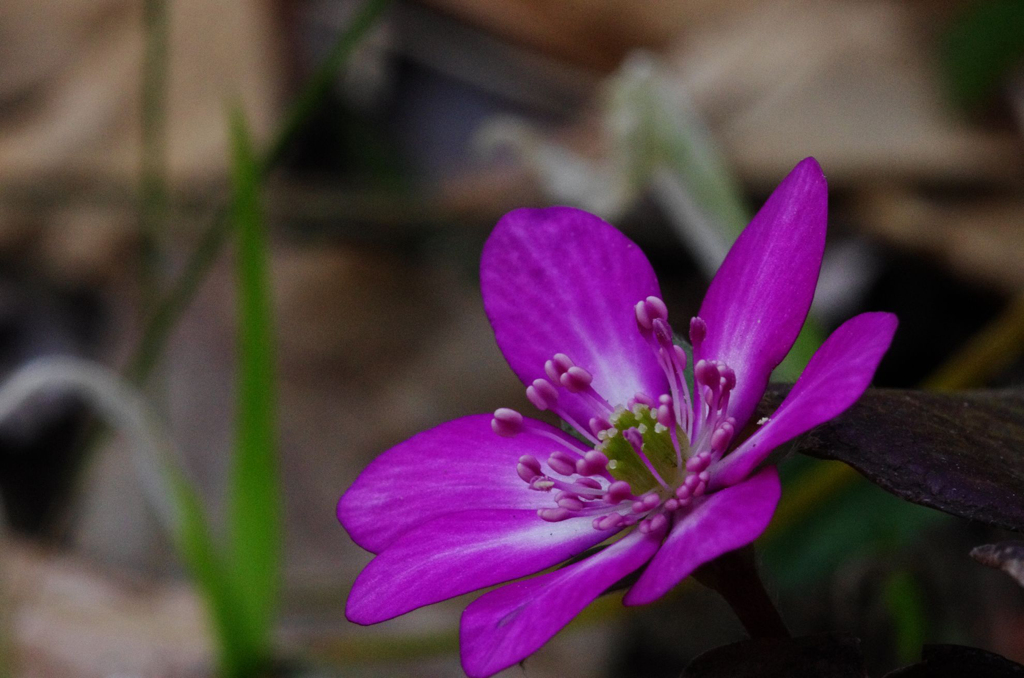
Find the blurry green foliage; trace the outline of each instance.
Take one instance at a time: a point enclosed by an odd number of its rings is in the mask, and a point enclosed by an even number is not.
[[[924,595],[917,578],[908,570],[895,570],[889,577],[885,584],[884,599],[894,626],[897,656],[901,663],[911,663],[917,659],[928,632],[928,620],[925,612]]]
[[[942,39],[940,56],[943,73],[952,96],[958,104],[966,108],[976,108],[991,98],[1012,69],[1024,63],[1024,3],[1019,0],[990,0],[972,4],[950,25]]]
[[[822,582],[848,561],[874,554],[889,553],[919,536],[924,529],[950,518],[939,512],[902,501],[864,480],[859,479],[836,489],[832,494],[816,505],[814,511],[805,513],[760,542],[761,553],[774,581],[785,591],[798,592],[815,583]],[[783,483],[783,498],[814,478],[816,471],[825,465],[839,462],[823,462],[799,456],[786,460],[779,468]]]
[[[388,0],[366,0],[297,99],[265,153],[256,152],[240,111],[231,117],[233,199],[230,211],[220,215],[198,243],[179,278],[154,309],[128,370],[129,379],[143,383],[156,364],[165,342],[231,233],[237,236],[236,268],[238,297],[238,360],[236,444],[232,460],[227,551],[220,549],[197,493],[177,467],[167,466],[170,499],[178,516],[174,541],[210,612],[217,641],[221,675],[227,678],[251,677],[265,671],[273,658],[271,640],[280,586],[281,526],[281,494],[276,449],[274,355],[266,237],[261,206],[262,179],[281,159],[290,142],[318,109],[351,54],[388,5]],[[160,73],[160,68],[146,69],[150,78]],[[159,120],[159,110],[147,119]]]
[[[232,223],[226,212],[218,212],[213,222],[202,235],[190,254],[180,275],[156,304],[126,369],[127,378],[136,383],[145,383],[157,364],[168,339],[182,314],[188,307],[226,242]],[[342,69],[364,37],[383,15],[391,0],[365,0],[335,43],[330,53],[318,67],[293,103],[265,152],[260,155],[259,174],[263,177],[279,164],[301,130],[320,108]]]

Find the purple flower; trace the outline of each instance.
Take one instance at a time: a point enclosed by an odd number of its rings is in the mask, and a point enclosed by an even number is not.
[[[777,471],[764,463],[770,450],[844,411],[862,394],[892,338],[898,321],[889,313],[865,313],[846,322],[825,341],[777,411],[744,439],[741,435],[765,389],[770,373],[790,350],[810,308],[826,238],[827,184],[816,161],[808,157],[783,181],[732,247],[689,328],[693,357],[693,393],[684,375],[689,356],[675,343],[653,269],[639,248],[614,228],[587,212],[563,207],[515,210],[501,219],[485,246],[480,270],[484,306],[503,354],[538,408],[552,411],[573,427],[586,444],[554,427],[508,409],[459,419],[425,432],[385,452],[366,469],[339,502],[338,517],[356,543],[377,555],[355,581],[345,612],[350,620],[364,625],[380,622],[429,604],[546,570],[607,541],[606,547],[564,567],[487,592],[469,605],[461,619],[461,661],[469,676],[489,676],[529,656],[613,583],[647,565],[623,599],[627,606],[655,601],[702,564],[751,542],[767,527],[781,493]]]

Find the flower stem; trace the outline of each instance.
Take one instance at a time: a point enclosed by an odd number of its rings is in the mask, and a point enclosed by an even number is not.
[[[766,589],[758,573],[752,545],[725,554],[700,567],[693,575],[702,584],[718,592],[730,606],[752,638],[789,638],[790,634]]]

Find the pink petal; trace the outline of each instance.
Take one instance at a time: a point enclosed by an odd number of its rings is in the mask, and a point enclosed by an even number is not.
[[[490,676],[520,661],[537,650],[604,591],[647,561],[656,551],[664,532],[644,534],[635,531],[603,550],[577,563],[550,573],[504,586],[482,596],[468,606],[463,614],[460,627],[462,665],[467,674],[473,678]]]
[[[776,447],[843,412],[857,400],[869,384],[882,357],[889,347],[897,326],[897,317],[889,313],[875,312],[861,314],[849,320],[837,329],[817,351],[784,401],[764,425],[711,469],[713,488],[735,484],[748,475]]]
[[[769,523],[781,494],[781,487],[775,467],[769,467],[744,482],[714,493],[675,523],[662,546],[638,580],[627,593],[623,601],[627,605],[645,604],[658,599],[701,565],[723,554],[746,545],[758,537]]]
[[[771,372],[787,354],[801,329],[811,304],[818,276],[825,241],[827,214],[827,184],[819,166],[813,158],[807,158],[797,165],[776,189],[733,246],[711,284],[701,307],[700,314],[707,326],[707,334],[694,359],[712,359],[726,362],[736,372],[736,385],[731,395],[729,411],[742,428],[764,391]]]
[[[544,376],[544,362],[561,352],[593,375],[592,387],[613,406],[626,403],[638,390],[655,397],[667,391],[667,382],[653,354],[636,327],[635,303],[660,292],[655,275],[641,249],[609,224],[588,213],[568,207],[553,207],[545,209],[518,209],[502,217],[484,248],[481,264],[481,283],[485,309],[494,329],[498,345],[515,373],[526,384]],[[584,428],[594,412],[591,403],[562,389],[559,401]]]
[[[594,530],[591,517],[572,518],[556,523],[543,522],[532,510],[480,510],[453,513],[439,517],[406,533],[371,561],[356,579],[347,602],[346,615],[349,620],[361,624],[377,623],[405,613],[417,608],[482,588],[532,574],[562,562],[608,538],[610,532]]]
[[[366,468],[339,501],[337,508],[338,519],[356,543],[375,554],[381,552],[407,530],[445,514],[472,509],[512,508],[533,509],[550,507],[553,502],[550,495],[530,489],[515,471],[519,456],[532,453],[542,462],[542,470],[550,474],[545,460],[559,445],[530,429],[510,438],[498,436],[491,429],[491,415],[473,415],[449,422],[419,434],[383,453]],[[528,419],[529,426],[535,426],[585,452],[574,439],[550,425]]]

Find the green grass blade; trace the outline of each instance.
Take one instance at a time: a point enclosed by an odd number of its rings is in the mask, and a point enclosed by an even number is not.
[[[237,428],[231,482],[229,535],[231,540],[230,569],[235,589],[243,594],[241,604],[253,651],[265,655],[254,660],[269,659],[269,636],[273,622],[278,591],[281,530],[279,474],[276,450],[274,353],[266,235],[261,210],[261,171],[242,114],[236,111],[231,120],[234,194],[233,219],[236,231],[236,260],[238,323],[238,351],[236,404]]]
[[[242,625],[243,613],[222,556],[213,540],[205,512],[192,486],[174,467],[168,467],[166,472],[172,500],[177,513],[176,532],[173,536],[176,548],[204,602],[211,620],[218,650],[219,674],[225,678],[242,678],[250,656],[246,630]]]

